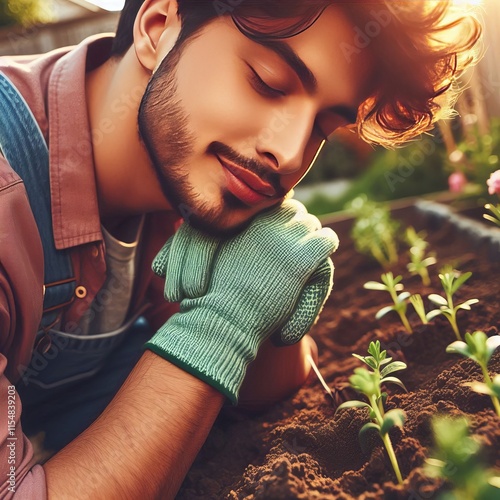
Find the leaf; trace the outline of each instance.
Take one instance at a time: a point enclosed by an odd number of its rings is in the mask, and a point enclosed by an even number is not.
[[[488,214],[483,214],[483,216],[485,219],[490,221],[498,225],[500,225],[500,221],[493,217]]]
[[[432,458],[427,458],[426,457],[425,462],[434,467],[444,468],[447,464],[443,461],[438,459]]]
[[[470,357],[473,355],[472,354],[469,347],[465,342],[459,341],[454,341],[453,343],[449,344],[446,348],[446,352],[449,353],[456,354],[460,354],[466,357]]]
[[[500,477],[496,476],[488,478],[488,483],[495,488],[500,489]]]
[[[469,387],[475,392],[486,395],[490,396],[494,396],[496,395],[494,391],[486,384],[482,382],[476,381],[472,381],[474,382],[467,382],[462,385],[464,385]]]
[[[495,335],[491,337],[486,341],[487,351],[486,350],[487,360],[489,361],[493,353],[500,345],[500,335]]]
[[[402,302],[411,296],[410,292],[405,291],[407,292],[402,292],[398,297],[398,302]]]
[[[377,424],[373,422],[367,422],[360,430],[360,434],[372,429],[379,431],[380,430],[380,426]]]
[[[443,313],[441,310],[437,309],[430,311],[426,314],[426,319],[429,321],[436,317],[437,316]]]
[[[388,313],[394,310],[394,306],[386,306],[378,311],[375,317],[376,317],[377,320],[381,318],[387,314]]]
[[[369,422],[364,425],[359,432],[358,436],[362,450],[365,454],[369,452],[369,432],[375,430],[379,435],[380,431],[380,427],[374,422]]]
[[[469,310],[471,309],[470,306],[479,302],[479,300],[477,299],[470,299],[463,303],[458,305],[456,308],[459,309]]]
[[[365,363],[366,361],[365,362],[365,357],[357,354],[355,353],[354,353],[351,355]]]
[[[365,358],[365,363],[374,370],[378,369],[377,368],[377,363],[375,359],[372,357],[370,356]]]
[[[372,355],[376,361],[380,356],[380,342],[381,341],[377,340],[375,341],[371,341],[368,348],[368,353]]]
[[[472,272],[466,272],[457,277],[451,289],[451,293],[453,294],[472,276]]]
[[[486,347],[487,335],[482,331],[476,331],[471,335],[468,331],[465,335],[465,341],[469,348],[470,353],[473,355],[473,359],[477,360],[480,364],[484,364],[486,362],[485,358],[486,354]]]
[[[387,286],[381,283],[379,283],[375,281],[368,281],[370,282],[366,282],[363,286],[365,289],[376,290],[385,291],[387,290]]]
[[[384,416],[382,425],[380,429],[381,436],[383,436],[389,432],[392,427],[397,426],[402,428],[406,419],[406,415],[404,411],[400,409],[394,409],[387,412]]]
[[[396,285],[402,281],[402,275],[400,275],[396,276],[393,280],[393,284]],[[392,276],[391,277],[393,276],[392,273],[388,273]]]
[[[425,267],[436,264],[437,262],[436,258],[431,256],[432,257],[428,257],[423,260],[422,263]]]
[[[343,403],[337,407],[336,413],[340,410],[342,410],[350,408],[363,408],[367,407],[370,408],[370,405],[364,402],[356,400],[351,400],[353,401],[348,401]]]
[[[387,392],[382,392],[380,398],[377,399],[377,403],[380,399],[382,401],[382,405],[385,406],[385,402],[386,402],[388,396]]]
[[[387,375],[396,371],[402,370],[407,368],[407,366],[404,362],[396,361],[389,365],[384,368],[381,372],[381,377],[383,378]]]
[[[443,297],[437,294],[430,294],[428,297],[429,300],[438,305],[443,306],[447,306],[448,304],[447,300]]]
[[[406,392],[407,390],[402,381],[395,377],[384,377],[381,381],[380,383],[393,383],[399,386],[405,390]]]
[[[388,357],[380,361],[379,366],[382,366],[386,364],[391,362],[393,358],[392,357]]]

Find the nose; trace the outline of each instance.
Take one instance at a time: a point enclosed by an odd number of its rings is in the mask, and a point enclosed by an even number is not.
[[[282,175],[291,174],[301,169],[303,165],[305,152],[310,139],[314,120],[312,113],[308,116],[304,113],[295,112],[290,109],[283,108],[274,110],[268,122],[268,126],[258,135],[257,144],[257,152],[263,157],[267,159],[267,163],[271,163],[273,168]]]

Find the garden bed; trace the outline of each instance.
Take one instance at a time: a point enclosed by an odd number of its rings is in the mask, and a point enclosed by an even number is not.
[[[182,499],[380,499],[421,499],[436,498],[443,485],[424,476],[422,466],[433,444],[430,420],[437,413],[466,416],[470,421],[471,432],[484,444],[484,460],[488,466],[500,469],[500,418],[495,415],[490,398],[471,391],[463,382],[481,379],[480,367],[470,360],[445,352],[446,346],[457,339],[444,316],[438,316],[428,326],[421,325],[416,314],[409,314],[410,322],[415,326],[413,335],[407,334],[393,312],[376,321],[375,315],[379,308],[389,303],[383,293],[362,289],[367,280],[379,281],[382,270],[377,263],[356,253],[349,235],[352,220],[339,217],[328,222],[339,234],[341,244],[333,259],[336,267],[334,289],[319,321],[311,332],[319,347],[319,368],[330,387],[341,387],[360,363],[351,353],[365,354],[370,341],[378,339],[384,348],[407,363],[408,369],[397,373],[408,389],[407,393],[394,386],[390,387],[386,409],[398,407],[406,411],[407,419],[403,429],[395,428],[390,433],[405,481],[403,486],[398,485],[379,438],[375,435],[370,449],[362,451],[357,434],[367,420],[366,411],[351,408],[335,415],[335,407],[318,382],[301,389],[292,397],[259,416],[251,416],[223,410],[182,486],[177,498]],[[426,297],[431,293],[443,293],[436,271],[442,264],[451,263],[459,270],[473,272],[472,276],[458,292],[459,299],[477,298],[480,302],[469,311],[458,311],[458,321],[461,332],[483,330],[489,335],[498,334],[500,327],[500,229],[478,222],[467,223],[441,205],[418,203],[394,209],[394,217],[421,230],[427,231],[430,250],[436,253],[439,265],[430,267],[432,285],[424,288],[418,276],[410,277],[406,267],[408,260],[403,251],[393,273],[403,275],[406,290]],[[489,364],[490,372],[500,373],[500,348]]]

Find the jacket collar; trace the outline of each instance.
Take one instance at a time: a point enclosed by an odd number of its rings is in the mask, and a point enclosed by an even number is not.
[[[58,60],[50,77],[48,89],[50,174],[53,228],[56,249],[63,249],[83,244],[102,240],[93,157],[92,141],[86,100],[85,83],[86,72],[96,67],[106,59],[109,54],[113,38],[109,35],[100,35],[87,39]]]

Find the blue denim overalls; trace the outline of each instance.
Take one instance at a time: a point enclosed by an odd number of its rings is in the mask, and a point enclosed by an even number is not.
[[[56,250],[53,238],[50,204],[49,159],[47,146],[37,123],[24,99],[6,76],[0,72],[0,147],[6,159],[23,180],[44,247],[44,313],[30,365],[18,368],[22,375],[16,387],[23,403],[22,425],[27,435],[42,431],[46,433],[45,447],[58,450],[77,435],[95,419],[107,405],[141,355],[143,343],[152,336],[146,323],[138,320],[144,308],[129,318],[123,326],[116,330],[96,335],[79,336],[78,332],[69,334],[53,329],[62,307],[71,302],[75,289],[75,283],[70,256],[64,251]],[[123,340],[129,333],[133,333],[124,345]]]

